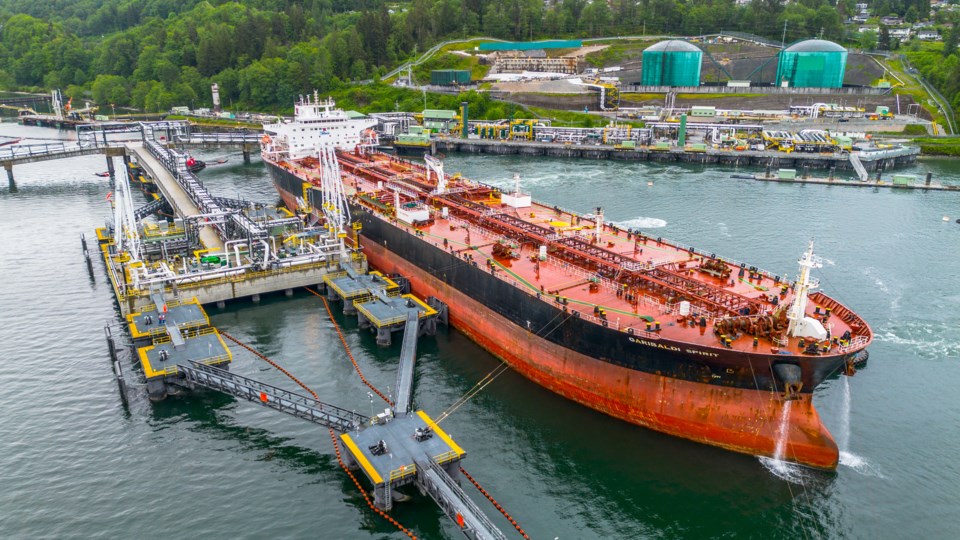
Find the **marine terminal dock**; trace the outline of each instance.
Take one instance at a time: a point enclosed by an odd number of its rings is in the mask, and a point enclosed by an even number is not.
[[[608,145],[571,144],[535,141],[511,141],[487,139],[437,138],[432,141],[436,152],[457,152],[483,154],[537,156],[635,161],[675,162],[713,164],[747,167],[783,167],[845,170],[854,168],[850,156],[857,155],[866,171],[885,170],[914,163],[920,152],[918,148],[905,147],[856,153],[818,153],[786,152],[767,150],[741,150],[708,148],[696,150],[682,147],[657,148],[653,147],[618,148]]]
[[[125,172],[115,181],[114,218],[96,232],[98,246],[131,341],[130,347],[141,371],[151,401],[198,389],[212,389],[329,428],[338,462],[362,492],[370,507],[413,537],[386,512],[410,497],[397,489],[411,484],[430,497],[468,539],[503,539],[507,538],[461,488],[459,480],[464,475],[493,503],[492,497],[461,467],[466,453],[425,411],[416,409],[413,394],[418,337],[435,334],[438,322],[446,323],[447,306],[434,298],[420,299],[410,294],[406,279],[368,272],[365,256],[357,249],[357,227],[352,238],[331,226],[316,227],[304,213],[212,195],[186,165],[186,155],[160,144],[158,134],[170,125],[142,125],[142,141],[124,144]],[[258,301],[261,294],[283,290],[289,295],[299,286],[320,297],[338,334],[342,335],[328,304],[342,301],[344,315],[357,315],[361,330],[375,332],[379,346],[389,345],[394,332],[404,332],[393,400],[368,383],[353,360],[360,378],[387,403],[382,413],[368,416],[328,403],[269,358],[211,325],[203,305],[249,296]],[[272,365],[311,395],[296,393],[228,371],[233,357],[228,340]],[[122,392],[126,394],[126,379],[119,353],[123,338],[108,325],[105,331],[113,367]],[[154,200],[134,210],[131,184],[157,186]],[[374,488],[370,497],[353,472],[360,471]],[[152,213],[170,213],[174,218],[151,221]],[[494,501],[496,507],[526,537],[515,521]],[[81,239],[89,262],[85,237]],[[347,355],[354,360],[344,339]]]

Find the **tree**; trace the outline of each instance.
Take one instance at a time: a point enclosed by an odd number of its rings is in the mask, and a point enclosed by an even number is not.
[[[594,36],[605,32],[612,19],[612,14],[609,7],[605,1],[591,3],[582,10],[580,20],[580,28],[589,36]]]
[[[891,50],[891,40],[888,28],[884,25],[881,25],[879,34],[878,43],[878,48],[881,50]]]
[[[949,57],[957,48],[959,42],[960,44],[960,24],[955,23],[947,32],[944,38],[944,44],[942,53],[944,57]]]
[[[916,23],[919,19],[919,15],[916,6],[910,6],[907,10],[904,16],[905,20],[910,23]]]
[[[866,30],[860,33],[858,41],[861,49],[867,51],[876,49],[878,42],[877,32],[870,30]]]
[[[97,76],[91,87],[93,100],[102,107],[109,104],[122,105],[130,105],[130,95],[126,80],[122,77],[117,75],[104,75],[102,74]]]

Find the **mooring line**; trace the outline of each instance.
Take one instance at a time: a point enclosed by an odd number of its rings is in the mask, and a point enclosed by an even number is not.
[[[459,470],[494,506],[517,530],[525,540],[529,540],[529,537],[516,521],[482,486],[460,465]]]
[[[413,532],[402,525],[398,521],[381,509],[377,508],[361,485],[359,481],[346,465],[342,458],[339,445],[333,428],[328,430],[335,450],[337,460],[340,466],[347,474],[351,479],[359,490],[370,508],[375,511],[388,521],[394,525],[411,539],[416,540],[416,537]],[[320,401],[317,394],[310,388],[301,381],[275,362],[251,347],[221,330],[220,334],[253,354],[271,365],[312,395],[318,401]]]
[[[318,297],[322,300],[333,325],[347,354],[362,382],[392,407],[395,404],[385,395],[371,383],[366,379],[362,371],[354,357],[346,340],[344,335],[335,319],[333,314],[325,297],[312,289],[305,287],[306,290]]]

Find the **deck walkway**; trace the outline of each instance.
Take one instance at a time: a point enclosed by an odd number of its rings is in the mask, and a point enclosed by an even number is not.
[[[196,204],[166,168],[149,152],[144,148],[142,143],[127,143],[126,147],[131,154],[135,155],[138,161],[155,181],[161,192],[179,217],[184,218],[203,214]],[[199,228],[199,236],[200,240],[206,248],[212,251],[222,252],[224,248],[224,242],[212,226],[204,226]]]

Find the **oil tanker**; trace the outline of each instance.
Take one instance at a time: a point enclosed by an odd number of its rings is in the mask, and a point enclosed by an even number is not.
[[[508,190],[443,172],[443,163],[427,155],[423,165],[374,151],[369,139],[374,120],[338,109],[332,101],[301,97],[292,121],[264,126],[261,152],[284,203],[315,223],[337,219],[360,230],[355,241],[374,268],[407,277],[417,295],[435,296],[450,306],[450,323],[523,376],[567,398],[627,422],[694,441],[752,455],[772,457],[826,470],[837,467],[838,447],[813,406],[812,393],[827,377],[851,373],[866,357],[873,335],[869,325],[848,307],[821,292],[811,272],[822,265],[811,243],[798,259],[799,271],[793,280],[729,258],[606,222],[601,207],[586,215],[534,200],[518,183]],[[342,197],[343,212],[330,217],[338,202],[330,197]],[[351,227],[340,224],[341,236]]]

